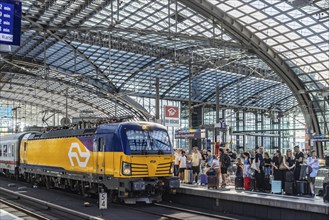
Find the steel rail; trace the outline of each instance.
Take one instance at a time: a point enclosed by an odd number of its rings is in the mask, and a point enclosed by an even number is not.
[[[46,217],[38,214],[27,209],[17,205],[13,203],[11,203],[3,199],[0,199],[0,203],[4,204],[19,211],[24,213],[32,217],[34,217],[41,220],[48,220],[50,219]]]
[[[49,202],[34,198],[30,196],[24,195],[18,192],[13,191],[0,187],[0,191],[1,191],[10,195],[18,196],[17,197],[17,199],[23,199],[48,207],[46,208],[57,210],[74,216],[79,217],[83,219],[96,220],[102,220],[102,218],[97,217],[85,214],[71,209],[66,208],[62,206],[57,205]]]

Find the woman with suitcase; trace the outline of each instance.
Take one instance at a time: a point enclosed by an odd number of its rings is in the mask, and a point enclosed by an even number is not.
[[[274,180],[278,180],[282,181],[282,173],[280,169],[279,168],[279,167],[283,160],[283,158],[280,151],[278,150],[277,149],[274,157],[273,158],[272,164],[273,170],[273,172]]]
[[[213,155],[212,159],[212,163],[211,168],[207,171],[208,181],[208,188],[218,188],[219,183],[220,171],[220,165],[219,160],[216,155]]]
[[[241,158],[237,158],[236,167],[237,167],[236,170],[235,177],[236,175],[235,180],[235,189],[243,189],[244,185],[243,172],[243,164],[241,160]]]
[[[274,179],[271,183],[271,192],[274,193],[281,193],[282,191],[282,182],[283,178],[282,174],[282,170],[280,170],[280,164],[284,163],[283,162],[283,158],[281,152],[278,150],[277,149],[275,155],[273,158],[273,163],[272,161]]]
[[[244,186],[244,189],[247,190],[251,190],[251,172],[252,174],[251,165],[250,154],[248,152],[244,152],[246,153],[243,153],[244,158],[243,167]]]

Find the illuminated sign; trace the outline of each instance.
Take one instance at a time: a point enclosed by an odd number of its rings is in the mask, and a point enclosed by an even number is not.
[[[16,45],[20,45],[21,17],[21,2],[12,0],[0,0],[0,44]]]

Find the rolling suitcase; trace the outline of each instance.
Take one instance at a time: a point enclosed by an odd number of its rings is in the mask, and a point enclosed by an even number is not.
[[[307,181],[296,181],[296,193],[299,195],[304,195],[308,194],[308,186]]]
[[[270,178],[265,178],[264,181],[264,190],[267,191],[271,191],[271,187]]]
[[[325,202],[329,202],[329,185],[325,185],[324,193],[323,197],[323,201]]]
[[[243,189],[244,187],[244,178],[242,177],[235,177],[235,189]]]
[[[251,178],[251,191],[256,191],[256,179],[255,178]]]
[[[218,181],[217,175],[209,175],[207,179],[208,179],[208,189],[211,188],[215,188],[217,189],[219,184]]]
[[[208,182],[207,175],[205,174],[200,174],[200,184],[202,185],[206,185]]]
[[[290,195],[294,195],[295,193],[295,185],[294,187],[295,183],[293,182],[285,182],[285,194]]]
[[[298,180],[306,180],[307,178],[307,171],[308,165],[302,165],[301,164],[300,175]]]
[[[287,171],[285,175],[285,182],[294,182],[294,173],[291,171]]]
[[[251,188],[251,178],[249,177],[245,177],[244,180],[244,189],[246,190],[250,190]]]
[[[192,184],[193,180],[193,175],[192,170],[187,170],[187,168],[184,172],[184,183],[191,184]]]
[[[271,183],[271,193],[280,194],[282,193],[282,181],[278,180],[273,180]]]

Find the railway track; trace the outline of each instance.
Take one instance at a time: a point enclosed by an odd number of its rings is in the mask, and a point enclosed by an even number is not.
[[[57,219],[82,219],[99,220],[103,219],[98,217],[89,215],[61,206],[48,202],[29,196],[22,194],[25,192],[19,191],[20,192],[13,191],[0,187],[1,196],[0,198],[0,202],[19,211],[20,211],[31,217],[42,220]]]
[[[33,189],[30,184],[23,182],[10,180],[6,183],[14,182],[16,190],[20,188],[26,188],[27,193],[21,190],[17,192],[11,190],[12,187],[6,186],[7,189],[4,189],[4,185],[0,186],[0,191],[2,196],[6,191],[8,196],[5,200],[17,206],[22,206],[26,209],[41,216],[35,218],[38,219],[103,219],[95,216],[103,216],[104,219],[119,219],[118,216],[125,215],[131,218],[122,218],[124,219],[160,219],[181,220],[185,219],[194,220],[209,220],[216,219],[231,220],[242,219],[238,218],[229,217],[217,214],[212,214],[206,211],[202,210],[197,211],[188,207],[178,207],[173,204],[156,203],[147,205],[145,204],[128,205],[124,204],[109,204],[108,210],[99,211],[97,206],[98,198],[94,197],[86,198],[80,195],[66,191],[54,189],[45,190],[44,187]],[[59,201],[57,205],[47,201],[56,201],[48,198],[53,194],[57,195]],[[79,201],[80,207],[66,206],[65,204]],[[90,206],[89,208],[83,206],[83,201],[89,202]],[[34,198],[25,199],[27,195]],[[113,215],[113,212],[117,212],[117,215]],[[70,198],[72,202],[66,200]],[[49,197],[45,195],[49,193]],[[31,208],[31,202],[33,203]]]
[[[216,220],[214,219],[221,220],[237,220],[237,218],[233,218],[225,216],[213,214],[210,214],[205,212],[197,211],[189,209],[176,207],[173,206],[160,203],[154,203],[156,204],[144,205],[121,205],[127,208],[135,210],[141,212],[146,213],[166,219],[171,220],[187,220],[185,219],[194,220]]]
[[[25,218],[42,220],[46,220],[50,219],[46,217],[38,214],[28,209],[9,201],[4,199],[0,198],[1,209],[4,211],[9,212],[11,215],[16,216],[23,219]],[[17,215],[18,212],[18,216]]]

